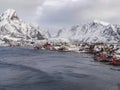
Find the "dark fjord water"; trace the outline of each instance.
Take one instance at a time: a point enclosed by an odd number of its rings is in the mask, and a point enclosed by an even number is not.
[[[94,62],[91,55],[89,55],[81,53],[73,53],[68,52],[64,53],[51,51],[34,50],[30,48],[12,47],[0,47],[0,90],[120,90],[120,67],[102,64],[103,63]]]

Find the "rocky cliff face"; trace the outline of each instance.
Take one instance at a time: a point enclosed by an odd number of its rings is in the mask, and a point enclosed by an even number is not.
[[[42,32],[39,28],[34,26],[31,24],[27,23],[19,18],[16,13],[16,11],[12,9],[9,9],[3,13],[2,14],[0,17],[0,40],[4,42],[5,40],[5,42],[14,41],[32,41],[34,42],[36,40],[41,40],[47,38],[47,36],[44,32],[43,34]]]
[[[115,25],[111,24],[101,21],[95,21],[97,20],[94,21],[87,24],[85,24],[81,26],[82,25],[77,25],[70,28],[66,30],[60,30],[58,33],[57,37],[64,38],[66,38],[73,41],[86,42],[94,42],[92,43],[101,42],[107,42],[107,43],[111,42],[114,43],[112,42],[116,43],[120,42],[120,25]]]

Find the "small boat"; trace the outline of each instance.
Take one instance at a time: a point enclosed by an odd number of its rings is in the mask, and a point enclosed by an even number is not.
[[[40,46],[35,46],[34,49],[37,50],[42,49],[42,47]]]
[[[43,48],[47,50],[56,50],[51,44],[47,43],[44,45],[43,44]]]
[[[112,64],[115,65],[120,65],[120,55],[114,55],[116,56],[112,58]]]
[[[113,63],[113,65],[120,65],[120,60],[114,60]]]
[[[94,60],[96,61],[103,62],[107,62],[108,58],[107,60],[107,55],[105,53],[97,52],[94,54]]]

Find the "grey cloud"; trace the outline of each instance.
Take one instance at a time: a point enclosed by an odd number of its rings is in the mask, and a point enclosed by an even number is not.
[[[119,6],[120,1],[118,0],[78,0],[75,2],[74,2],[71,0],[66,0],[64,1],[68,1],[65,6],[61,4],[61,8],[60,5],[49,6],[48,4],[48,6],[43,4],[44,5],[40,6],[42,9],[42,10],[41,14],[37,16],[37,21],[41,24],[45,23],[46,25],[46,23],[53,25],[58,25],[56,24],[63,26],[61,25],[66,25],[77,24],[90,21],[95,20],[93,19],[103,20],[113,23],[118,23],[118,20],[120,20],[120,13],[119,15],[120,8],[120,4]],[[60,0],[53,0],[55,1],[59,1]],[[61,1],[61,2],[65,3],[62,0]],[[46,0],[46,2],[48,1],[50,0]],[[119,22],[120,24],[120,21]]]
[[[20,17],[24,19],[32,22],[33,21],[37,23],[41,26],[47,27],[51,28],[64,27],[76,24],[85,23],[91,21],[95,19],[106,21],[113,23],[119,23],[120,25],[120,4],[119,6],[120,0],[0,0],[0,13],[1,13],[5,10],[9,8],[12,8],[16,10]]]

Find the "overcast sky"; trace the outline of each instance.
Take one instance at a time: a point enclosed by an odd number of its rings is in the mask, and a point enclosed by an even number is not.
[[[25,20],[26,21],[28,21],[36,23],[40,26],[43,26],[49,28],[53,28],[66,27],[72,25],[84,23],[89,22],[95,19],[96,20],[101,20],[106,21],[112,23],[116,23],[120,24],[120,0],[0,0],[0,11],[1,13],[5,10],[9,8],[12,8],[16,10],[19,16]]]

